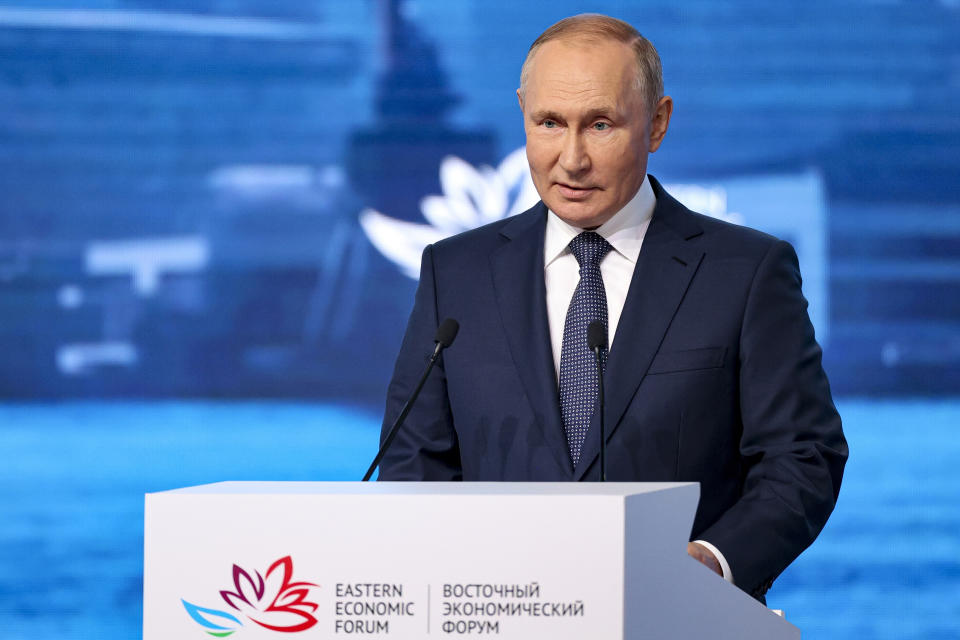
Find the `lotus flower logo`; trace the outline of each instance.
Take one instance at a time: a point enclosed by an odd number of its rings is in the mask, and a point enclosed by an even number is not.
[[[220,610],[198,606],[185,600],[182,603],[190,617],[202,626],[209,635],[220,638],[229,636],[244,626],[243,619],[249,620],[264,628],[279,632],[299,632],[313,627],[318,621],[314,614],[319,605],[307,600],[311,588],[320,588],[316,584],[305,582],[294,582],[292,578],[293,564],[289,555],[274,562],[262,577],[259,572],[250,573],[237,565],[233,566],[233,591],[221,590],[220,595],[232,610]]]
[[[391,218],[369,207],[361,212],[359,221],[370,241],[383,255],[398,265],[405,274],[414,279],[419,277],[420,257],[425,246],[455,234],[523,212],[537,203],[539,197],[530,175],[524,146],[508,155],[496,168],[486,166],[474,167],[456,156],[447,156],[441,163],[439,174],[443,195],[428,195],[420,201],[421,214],[429,224],[419,224]],[[697,184],[666,184],[666,190],[687,207],[713,217],[737,224],[744,224],[744,215],[727,210],[727,191],[721,186],[704,187]]]
[[[405,274],[414,279],[418,278],[421,253],[426,246],[449,236],[520,213],[534,205],[539,199],[531,178],[524,148],[520,148],[506,157],[497,168],[485,166],[475,167],[454,156],[448,156],[442,161],[439,174],[443,195],[428,195],[421,200],[420,210],[428,224],[419,224],[391,218],[369,207],[360,213],[360,223],[371,242],[386,257],[397,264]]]

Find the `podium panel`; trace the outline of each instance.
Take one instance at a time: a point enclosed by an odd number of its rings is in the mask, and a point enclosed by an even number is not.
[[[270,483],[228,482],[146,495],[143,639],[236,638],[328,638],[363,636],[403,639],[487,635],[516,640],[718,638],[755,639],[800,638],[797,629],[686,555],[685,549],[698,498],[696,483]]]

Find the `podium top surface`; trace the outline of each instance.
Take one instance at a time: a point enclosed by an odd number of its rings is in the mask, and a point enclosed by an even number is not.
[[[367,495],[532,495],[585,496],[627,496],[655,492],[698,484],[689,482],[657,483],[627,483],[623,482],[591,483],[555,482],[549,483],[527,482],[288,482],[228,481],[157,492],[159,494],[187,494],[234,495],[268,494]]]

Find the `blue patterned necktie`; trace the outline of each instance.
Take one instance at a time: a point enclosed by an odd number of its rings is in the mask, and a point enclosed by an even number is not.
[[[579,460],[598,394],[599,379],[595,356],[589,349],[587,342],[587,327],[595,320],[601,321],[606,329],[608,325],[608,316],[605,291],[599,266],[602,259],[612,248],[608,242],[596,232],[581,232],[568,244],[580,267],[580,279],[570,303],[565,320],[560,362],[559,387],[561,415],[565,430],[571,459],[575,467]],[[606,350],[601,350],[601,358],[605,367]]]

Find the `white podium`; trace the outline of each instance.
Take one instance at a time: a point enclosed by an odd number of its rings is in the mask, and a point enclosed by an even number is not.
[[[686,555],[685,549],[699,496],[696,483],[278,483],[226,482],[146,495],[145,513],[144,639],[235,638],[332,638],[352,636],[409,639],[483,634],[518,640],[708,639],[769,640],[800,637],[799,630]]]

